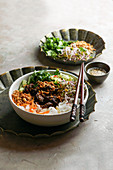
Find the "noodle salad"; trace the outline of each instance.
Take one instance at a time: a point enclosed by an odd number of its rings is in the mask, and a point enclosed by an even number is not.
[[[92,58],[94,58],[94,55],[93,54],[95,50],[92,45],[84,41],[68,41],[60,40],[59,38],[51,37],[47,37],[45,42],[42,46],[43,51],[45,52],[47,56],[51,56],[54,59],[60,59],[64,61],[64,62],[67,61],[72,61],[74,62],[82,60],[82,61],[86,61]]]
[[[59,71],[58,68],[56,71],[52,72],[52,73],[46,70],[36,71],[31,75],[29,77],[27,80],[23,80],[20,85],[18,90],[15,90],[12,95],[12,99],[15,104],[20,108],[26,111],[38,114],[58,114],[71,111],[74,98],[74,95],[76,90],[77,78]]]

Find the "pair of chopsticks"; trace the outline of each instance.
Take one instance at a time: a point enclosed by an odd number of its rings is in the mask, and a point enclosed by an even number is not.
[[[81,66],[78,79],[77,84],[76,92],[75,95],[73,104],[71,113],[70,120],[72,122],[76,120],[77,105],[78,98],[79,94],[79,90],[81,94],[80,105],[80,121],[83,122],[84,120],[85,107],[84,102],[84,61],[81,65]]]

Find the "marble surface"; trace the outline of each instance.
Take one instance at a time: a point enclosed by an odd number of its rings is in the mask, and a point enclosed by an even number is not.
[[[98,102],[96,105],[95,112],[91,114],[90,119],[84,123],[83,123],[77,128],[65,134],[59,136],[48,138],[42,138],[36,139],[21,137],[1,132],[0,139],[0,170],[58,170],[109,170],[113,170],[113,97],[112,93],[113,83],[113,74],[112,70],[113,64],[113,12],[113,0],[104,0],[85,0],[87,1],[79,0],[61,0],[23,0],[0,0],[0,74],[13,69],[26,66],[45,65],[60,67],[65,68],[74,72],[78,73],[79,66],[64,66],[61,64],[55,64],[54,62],[50,61],[43,56],[38,49],[39,41],[45,34],[58,29],[67,28],[83,28],[94,32],[100,35],[106,43],[106,48],[101,56],[94,61],[103,61],[109,64],[111,68],[110,74],[106,81],[102,84],[97,86],[93,86],[96,92]]]

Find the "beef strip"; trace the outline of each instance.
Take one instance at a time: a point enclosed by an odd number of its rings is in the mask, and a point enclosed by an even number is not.
[[[45,104],[40,106],[43,108],[49,108],[49,107],[54,105],[52,104],[54,103],[48,102]]]
[[[60,92],[58,87],[52,82],[50,82],[44,81],[46,82],[37,81],[37,85],[35,88],[33,83],[29,84],[31,85],[26,85],[25,89],[24,90],[25,93],[30,93],[33,97],[34,95],[35,102],[36,102],[44,108],[47,108],[51,106],[56,107],[59,103],[60,101],[61,103],[64,99],[65,98],[61,97],[61,92]]]
[[[35,101],[39,101],[37,102],[42,103],[44,102],[44,97],[42,96],[38,93],[37,92]]]

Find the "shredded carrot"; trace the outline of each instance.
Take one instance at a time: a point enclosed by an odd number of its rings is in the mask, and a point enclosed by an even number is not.
[[[37,106],[32,106],[34,107],[30,107],[33,109],[37,109]]]
[[[49,111],[42,112],[38,112],[38,114],[47,114],[51,111],[47,110]]]
[[[38,112],[37,109],[38,109],[37,104],[34,103],[34,96],[33,98],[29,92],[28,94],[26,93],[20,92],[19,90],[15,90],[12,95],[12,99],[14,103],[18,106],[22,106],[26,109],[25,110],[34,113],[32,112],[37,112],[39,114],[48,114],[50,111],[49,110],[44,112]],[[28,108],[30,109],[27,109],[27,107],[28,105],[29,107]],[[48,93],[47,91],[46,93]]]
[[[34,107],[33,108],[33,109],[37,109],[37,106],[36,106]]]
[[[34,112],[30,107],[29,112]]]
[[[25,107],[29,104],[23,104],[21,106]]]

